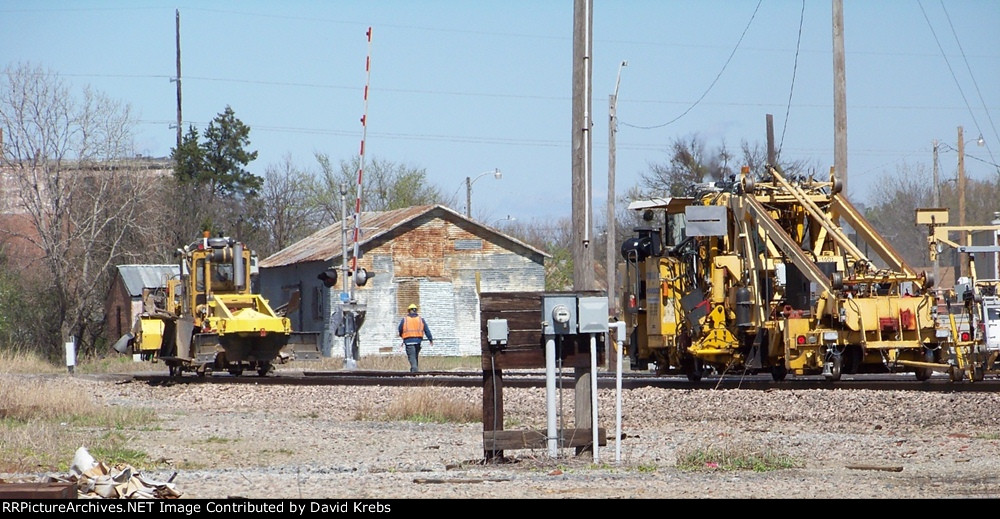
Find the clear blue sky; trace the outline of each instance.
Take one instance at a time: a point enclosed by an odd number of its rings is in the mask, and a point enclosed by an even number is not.
[[[563,218],[571,215],[571,182],[573,1],[348,0],[322,1],[0,0],[0,66],[29,61],[58,73],[78,89],[87,84],[132,106],[139,118],[137,152],[166,157],[176,140],[175,33],[175,9],[180,11],[184,127],[193,124],[201,131],[228,104],[251,129],[251,147],[260,153],[250,169],[258,174],[288,157],[302,169],[318,170],[313,153],[326,153],[336,164],[360,151],[365,83],[369,82],[365,160],[386,160],[426,170],[429,181],[457,197],[454,210],[465,212],[465,179],[500,168],[502,180],[486,174],[473,184],[472,215],[491,222],[510,216],[524,222]],[[624,59],[619,88],[616,185],[619,194],[637,183],[641,172],[668,161],[667,147],[673,140],[697,135],[711,147],[766,143],[766,114],[774,115],[775,138],[785,160],[804,160],[823,176],[834,163],[832,1],[793,0],[595,0],[593,4],[593,205],[604,216],[608,163],[608,101]],[[995,0],[844,0],[849,191],[850,199],[861,204],[879,179],[904,167],[931,171],[933,140],[941,141],[941,178],[955,177],[957,126],[964,126],[967,176],[986,180],[998,174],[1000,155],[1000,3]],[[371,51],[370,83],[364,68]],[[370,49],[365,32],[374,29]],[[980,133],[987,146],[975,146]]]

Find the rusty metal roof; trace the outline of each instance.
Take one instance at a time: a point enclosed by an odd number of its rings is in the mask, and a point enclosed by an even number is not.
[[[481,229],[483,233],[499,236],[544,257],[552,257],[545,252],[505,234],[500,233],[442,205],[422,205],[387,211],[361,213],[359,246],[363,252],[366,245],[405,224],[430,213],[435,213],[434,216],[453,221],[461,220],[469,223]],[[328,262],[342,255],[341,222],[337,222],[320,230],[309,236],[262,260],[259,265],[263,269],[316,261]],[[354,223],[352,218],[347,218],[346,225],[348,249],[353,248],[353,235]]]

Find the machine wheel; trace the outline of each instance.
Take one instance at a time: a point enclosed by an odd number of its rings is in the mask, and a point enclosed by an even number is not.
[[[181,366],[176,364],[169,364],[168,367],[168,373],[170,377],[180,377],[182,373]]]
[[[933,372],[933,368],[917,368],[915,371],[916,380],[920,381],[924,381],[928,380],[931,376]],[[935,362],[933,350],[927,349],[924,354],[924,361],[931,363]]]
[[[681,362],[682,371],[690,382],[697,382],[701,380],[705,370],[701,360],[693,357],[683,358]]]
[[[242,367],[230,367],[228,370],[229,373],[234,376],[238,376],[242,375],[243,371],[244,371]]]
[[[783,381],[787,375],[788,370],[786,366],[782,363],[783,364],[772,366],[771,371],[772,379],[777,382]]]
[[[981,366],[974,366],[972,373],[972,381],[980,381],[984,380],[985,376],[985,369]]]
[[[961,382],[964,378],[965,374],[965,370],[960,369],[956,366],[952,366],[949,371],[949,377],[952,382]]]
[[[832,362],[830,373],[825,375],[826,381],[839,381],[841,377],[842,365],[842,359],[841,355],[833,355],[831,360],[831,364]]]

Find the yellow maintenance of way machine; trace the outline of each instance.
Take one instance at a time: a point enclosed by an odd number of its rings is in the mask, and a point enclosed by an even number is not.
[[[689,196],[636,201],[629,208],[641,212],[645,224],[621,245],[622,306],[629,333],[628,350],[633,367],[643,369],[654,362],[658,373],[683,374],[696,381],[706,374],[730,375],[768,373],[777,381],[789,375],[822,375],[828,380],[839,380],[842,374],[912,372],[918,380],[926,380],[936,371],[947,372],[953,380],[960,380],[966,372],[949,353],[961,347],[946,327],[938,326],[932,274],[914,272],[840,192],[840,185],[831,174],[830,181],[785,177],[779,169],[768,166],[765,178],[756,181],[747,169],[729,181],[694,185]],[[843,221],[858,235],[856,241],[840,227]],[[867,250],[878,254],[881,264],[866,256]]]
[[[165,362],[172,377],[191,370],[201,377],[214,369],[240,375],[246,370],[256,370],[260,376],[268,375],[274,364],[294,360],[314,360],[320,357],[319,332],[294,332],[289,319],[276,313],[261,295],[253,291],[253,280],[257,274],[256,255],[242,244],[228,237],[212,237],[206,232],[202,238],[175,252],[180,259],[180,277],[166,281],[166,285],[143,301],[144,310],[137,318],[131,332],[124,335],[114,346],[115,351],[139,355],[142,360]]]

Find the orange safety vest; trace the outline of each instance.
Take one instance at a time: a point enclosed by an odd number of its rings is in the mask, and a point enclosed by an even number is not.
[[[403,320],[403,328],[401,336],[403,339],[412,338],[422,338],[424,335],[424,324],[423,319],[419,316],[414,316],[406,315]]]

